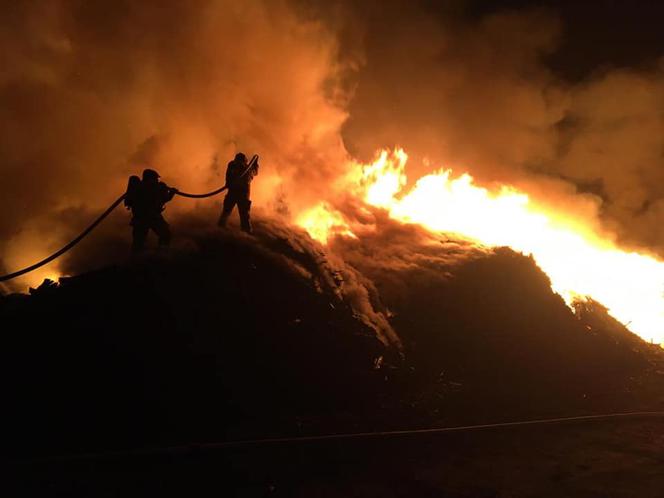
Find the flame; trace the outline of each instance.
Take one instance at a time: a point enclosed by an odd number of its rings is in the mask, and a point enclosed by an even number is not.
[[[575,299],[590,297],[605,306],[611,315],[645,340],[664,344],[664,263],[648,255],[620,250],[608,237],[602,236],[572,217],[549,211],[535,204],[527,194],[508,186],[493,192],[474,184],[473,178],[466,173],[453,178],[451,171],[441,169],[418,179],[411,189],[404,191],[407,183],[405,171],[408,156],[402,149],[391,151],[382,150],[375,161],[368,165],[353,163],[343,183],[368,204],[385,209],[393,219],[406,223],[416,223],[434,232],[454,233],[487,246],[506,246],[533,257],[539,266],[550,278],[553,289],[571,306]],[[355,236],[343,216],[327,205],[321,204],[302,214],[297,222],[314,238],[324,243],[333,235]]]
[[[326,203],[321,203],[304,212],[297,218],[296,223],[307,231],[311,237],[325,244],[327,244],[329,238],[334,235],[343,235],[353,237],[355,236],[348,227],[345,222],[343,216]]]

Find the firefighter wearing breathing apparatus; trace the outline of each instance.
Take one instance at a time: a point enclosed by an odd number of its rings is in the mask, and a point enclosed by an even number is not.
[[[170,229],[162,214],[165,204],[173,198],[177,190],[168,186],[163,182],[159,181],[160,175],[154,170],[145,168],[141,180],[136,176],[130,177],[124,201],[126,207],[132,211],[132,252],[138,253],[143,250],[147,234],[150,229],[158,235],[159,245],[163,247],[169,245],[171,237]]]

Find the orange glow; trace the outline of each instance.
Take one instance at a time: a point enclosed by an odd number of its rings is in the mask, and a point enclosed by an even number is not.
[[[12,238],[5,253],[5,259],[8,268],[14,268],[18,269],[27,267],[49,255],[62,242],[52,235],[45,235],[42,230],[32,229],[25,229]],[[46,279],[50,279],[57,283],[62,274],[59,267],[59,260],[49,264],[8,282],[5,287],[10,291],[23,292],[28,287],[37,287]]]
[[[46,266],[33,271],[21,277],[19,277],[15,280],[24,288],[29,287],[39,287],[47,278],[57,283],[62,275],[63,276],[56,266],[50,267],[47,264]]]
[[[487,246],[507,246],[519,252],[533,256],[538,265],[551,279],[553,289],[569,304],[576,298],[588,296],[606,306],[610,314],[646,340],[664,344],[664,263],[651,256],[621,250],[610,240],[581,225],[578,220],[537,206],[526,194],[505,185],[496,192],[474,185],[472,176],[465,174],[453,178],[451,170],[440,170],[419,178],[411,189],[405,191],[407,154],[398,148],[394,152],[382,151],[374,163],[367,165],[353,163],[347,178],[347,188],[355,188],[357,195],[370,205],[386,209],[391,218],[406,223],[416,223],[434,232],[454,233]],[[298,221],[313,237],[324,243],[334,234],[353,234],[341,214],[320,205],[303,215]]]
[[[23,276],[18,278],[14,281],[18,288],[22,291],[28,287],[39,287],[47,278],[57,283],[62,275],[55,269],[47,267],[38,269]]]
[[[307,231],[311,237],[325,244],[331,236],[340,235],[355,237],[346,224],[342,215],[333,209],[327,203],[321,203],[304,212],[297,218],[296,223]]]

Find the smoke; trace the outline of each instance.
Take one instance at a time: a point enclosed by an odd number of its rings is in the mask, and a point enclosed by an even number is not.
[[[619,70],[607,71],[572,89],[567,113],[561,127],[561,150],[558,159],[550,164],[550,170],[602,198],[603,218],[621,234],[625,241],[664,254],[664,234],[660,228],[664,219],[664,159],[662,139],[664,135],[664,120],[661,110],[664,103],[664,74],[661,65],[651,70]]]
[[[125,188],[127,177],[149,165],[159,171],[166,182],[187,191],[206,191],[223,183],[225,164],[238,150],[260,153],[264,166],[253,196],[264,205],[286,195],[295,206],[319,195],[345,157],[338,130],[347,115],[328,90],[343,69],[336,57],[336,37],[318,22],[301,18],[287,2],[178,1],[118,2],[87,2],[60,0],[52,2],[18,2],[8,6],[0,24],[0,167],[3,194],[0,198],[0,268],[15,269],[24,262],[16,254],[43,254],[65,239],[61,223],[50,224],[69,210],[85,211],[88,218],[114,200]],[[194,203],[174,203],[172,209],[190,210]],[[219,153],[218,165],[211,161]]]
[[[426,157],[455,168],[468,169],[482,179],[503,180],[513,176],[514,170],[522,169],[530,162],[550,158],[554,152],[553,125],[563,117],[553,77],[541,63],[541,56],[553,50],[558,34],[558,22],[541,11],[493,15],[476,21],[452,20],[441,21],[422,9],[415,9],[405,22],[399,15],[376,21],[376,29],[366,40],[367,65],[359,76],[357,93],[350,107],[350,118],[344,131],[356,152],[366,157],[382,144],[400,144],[416,159]]]
[[[126,177],[149,165],[159,171],[166,182],[186,191],[207,191],[222,184],[225,164],[237,150],[261,155],[262,172],[254,183],[254,202],[265,210],[292,216],[322,199],[340,206],[329,187],[343,171],[349,157],[368,160],[377,148],[401,145],[410,153],[409,175],[411,179],[440,166],[471,172],[481,183],[511,183],[532,193],[537,201],[572,213],[593,225],[616,233],[621,242],[664,254],[664,236],[660,235],[664,206],[661,200],[662,65],[636,69],[606,69],[581,82],[564,81],[546,65],[546,57],[554,53],[565,36],[565,26],[554,10],[526,9],[471,16],[465,2],[368,2],[358,6],[351,2],[230,0],[115,2],[25,1],[8,6],[0,24],[0,170],[3,194],[0,199],[0,270],[11,271],[56,247],[125,189]],[[179,200],[169,205],[169,213],[195,212],[204,202]],[[117,212],[108,226],[121,227],[127,219]],[[411,243],[410,259],[421,246]]]
[[[547,60],[565,40],[565,25],[554,9],[503,10],[479,17],[468,13],[459,2],[450,2],[447,9],[421,2],[393,2],[379,12],[355,10],[356,39],[361,40],[362,66],[357,75],[356,89],[343,130],[344,142],[353,155],[368,161],[377,148],[400,145],[410,154],[409,177],[411,181],[437,167],[451,168],[457,173],[469,171],[481,184],[509,183],[531,194],[537,203],[583,220],[585,225],[616,239],[624,245],[664,255],[662,183],[662,125],[663,74],[661,61],[637,68],[601,68],[582,81],[566,81],[547,66]]]

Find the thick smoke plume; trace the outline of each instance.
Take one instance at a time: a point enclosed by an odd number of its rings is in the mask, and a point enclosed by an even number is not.
[[[343,69],[338,62],[335,36],[318,22],[301,18],[287,2],[232,1],[84,2],[63,0],[54,2],[19,2],[6,7],[0,29],[0,148],[2,184],[0,231],[2,266],[6,270],[18,268],[61,243],[72,225],[78,227],[124,191],[127,177],[149,165],[161,173],[165,181],[186,191],[205,191],[222,184],[226,161],[238,150],[260,153],[264,167],[254,195],[263,204],[287,197],[294,207],[318,196],[345,158],[338,131],[347,114],[334,101],[334,80]],[[173,208],[191,209],[193,203],[173,203]]]
[[[349,150],[363,159],[368,160],[377,148],[398,143],[412,156],[409,164],[411,180],[439,166],[473,174],[481,183],[510,183],[526,191],[547,207],[569,212],[600,232],[613,231],[621,243],[664,255],[662,224],[662,176],[664,158],[662,154],[664,77],[660,60],[644,68],[602,68],[583,81],[565,81],[545,65],[546,57],[554,53],[565,37],[565,26],[554,11],[541,9],[498,12],[478,18],[465,14],[458,2],[449,2],[456,9],[443,9],[397,2],[382,15],[360,11],[362,36],[363,65],[357,76],[356,90],[343,131]]]
[[[663,72],[655,60],[649,69],[606,69],[581,82],[562,81],[544,62],[565,36],[565,26],[553,10],[504,11],[482,16],[470,15],[463,1],[434,7],[428,2],[338,2],[333,5],[314,1],[201,1],[89,2],[62,0],[45,3],[25,1],[7,6],[0,24],[0,175],[0,271],[16,270],[59,245],[123,190],[127,176],[149,165],[159,170],[165,181],[187,191],[204,191],[223,183],[224,164],[237,150],[260,153],[263,167],[254,187],[255,205],[288,217],[331,195],[328,187],[343,171],[349,157],[368,160],[377,148],[401,145],[411,154],[410,179],[440,166],[471,172],[481,183],[511,183],[532,193],[539,202],[573,213],[592,225],[613,231],[622,242],[664,255],[664,236],[660,235],[664,208],[661,200]],[[195,202],[178,200],[168,212],[194,212]]]

